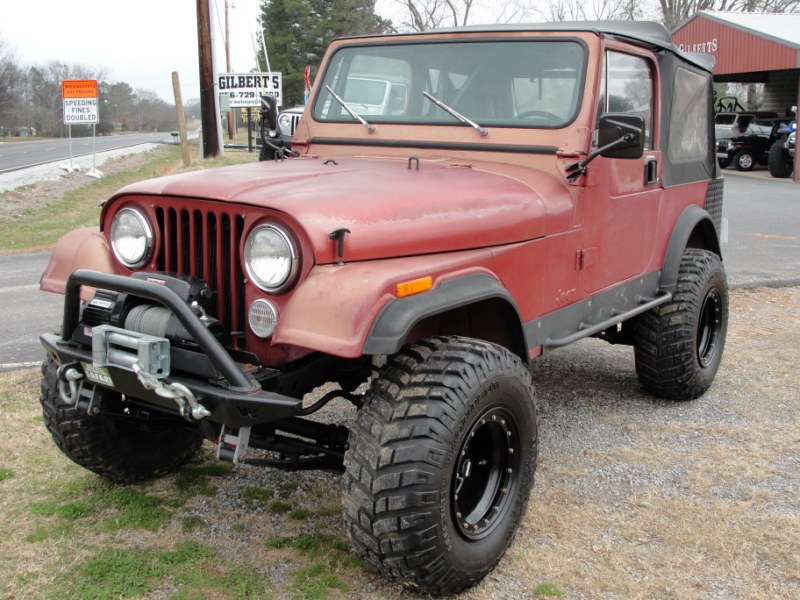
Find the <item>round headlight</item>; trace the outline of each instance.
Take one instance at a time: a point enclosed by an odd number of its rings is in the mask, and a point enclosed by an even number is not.
[[[133,268],[140,267],[149,260],[153,246],[153,236],[152,229],[147,219],[139,210],[132,208],[124,208],[117,213],[112,221],[110,238],[114,254],[126,267]]]
[[[248,236],[245,244],[244,255],[245,266],[249,276],[260,289],[269,292],[276,292],[281,290],[292,283],[297,270],[296,252],[293,244],[287,233],[275,225],[269,224],[256,227]]]
[[[282,113],[278,118],[278,124],[282,132],[289,134],[291,133],[292,116],[288,113]]]

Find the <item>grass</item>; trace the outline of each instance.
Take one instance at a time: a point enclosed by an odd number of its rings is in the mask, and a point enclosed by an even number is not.
[[[229,500],[217,504],[217,488],[228,483],[232,465],[215,461],[212,447],[203,447],[197,459],[178,474],[145,484],[116,486],[78,467],[60,453],[42,424],[34,418],[41,413],[36,398],[39,373],[34,369],[0,374],[0,431],[25,431],[25,435],[0,437],[0,452],[5,458],[4,470],[12,473],[0,485],[0,598],[27,598],[36,599],[144,597],[197,598],[346,598],[352,581],[363,581],[367,575],[343,538],[339,514],[322,519],[313,512],[319,500],[313,493],[301,493],[289,474],[251,469],[265,477],[265,484],[245,486],[241,506]],[[285,523],[279,530],[288,538],[273,548],[263,540],[272,538],[270,522]],[[276,501],[271,490],[283,494],[295,491],[292,501],[278,500],[269,516],[268,503]],[[289,512],[303,509],[315,517],[300,521],[290,518]],[[284,572],[283,578],[275,581],[270,572]],[[236,549],[235,553],[219,551],[220,545]],[[302,528],[315,527],[312,533],[297,530]]]

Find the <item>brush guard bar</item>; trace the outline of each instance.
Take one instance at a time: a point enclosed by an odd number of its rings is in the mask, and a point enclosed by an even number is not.
[[[163,390],[176,391],[186,405],[177,402],[180,414],[194,419],[205,418],[235,428],[256,425],[297,415],[302,410],[302,400],[262,389],[253,376],[245,372],[201,321],[195,313],[177,293],[167,287],[143,280],[82,269],[74,272],[67,281],[62,330],[61,336],[46,334],[40,338],[45,349],[56,357],[60,365],[68,365],[96,385],[114,390],[140,400],[172,410],[176,408],[175,394],[164,394]],[[92,349],[73,340],[73,334],[80,325],[80,291],[82,286],[119,292],[160,303],[172,312],[190,334],[216,371],[204,379],[176,374],[164,375],[168,368],[166,359],[160,365],[161,372],[158,377],[151,371],[160,369],[152,364],[143,371],[138,359],[140,353],[162,355],[169,350],[157,339],[134,340],[138,334],[115,328],[98,332],[107,338],[110,332],[113,340],[129,345],[130,355],[124,355],[122,360],[108,360],[108,352],[96,363]],[[108,377],[98,375],[99,370]]]

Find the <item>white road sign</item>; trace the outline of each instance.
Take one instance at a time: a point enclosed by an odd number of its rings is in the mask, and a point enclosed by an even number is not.
[[[278,107],[282,105],[282,72],[264,72],[260,73],[224,73],[218,75],[218,87],[220,95],[229,96],[231,108],[259,107],[261,95],[268,95],[276,98]]]
[[[95,124],[99,122],[98,107],[98,102],[97,98],[63,98],[64,118],[64,124]]]
[[[97,80],[62,80],[62,91],[64,123],[68,125],[75,124],[95,124],[99,122],[98,113],[98,100],[99,90]]]

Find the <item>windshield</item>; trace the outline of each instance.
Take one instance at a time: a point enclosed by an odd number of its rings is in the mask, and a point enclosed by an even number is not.
[[[426,92],[468,118],[484,126],[548,128],[563,127],[575,118],[581,99],[586,49],[577,41],[538,41],[524,40],[386,44],[344,46],[332,57],[314,103],[312,114],[316,121],[349,122],[354,120],[326,89],[327,85],[361,116],[369,117],[369,123],[393,123],[459,125],[453,116],[423,96]]]

